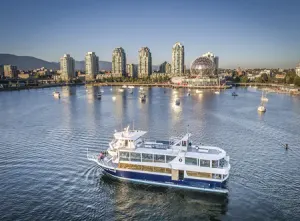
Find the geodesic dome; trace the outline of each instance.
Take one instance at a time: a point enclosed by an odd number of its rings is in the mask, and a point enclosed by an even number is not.
[[[212,76],[214,75],[215,65],[213,61],[210,58],[206,57],[198,57],[198,58],[194,60],[191,66],[191,71],[192,75],[202,77],[207,77]]]

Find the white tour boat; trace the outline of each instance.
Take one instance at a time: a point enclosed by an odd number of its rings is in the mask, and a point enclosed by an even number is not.
[[[57,98],[60,98],[60,93],[55,91],[54,93],[53,91],[53,96]]]
[[[193,190],[221,193],[228,193],[226,186],[226,182],[229,176],[230,166],[229,157],[223,149],[217,147],[197,145],[193,144],[190,139],[191,134],[189,133],[182,137],[173,137],[166,141],[147,141],[142,137],[148,132],[139,130],[130,130],[129,126],[120,132],[115,131],[114,138],[109,144],[107,151],[92,155],[87,149],[87,158],[92,161],[96,162],[102,169],[105,174],[121,180],[130,181],[143,184],[171,187]]]

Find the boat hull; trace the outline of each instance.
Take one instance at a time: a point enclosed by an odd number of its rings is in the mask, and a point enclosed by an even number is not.
[[[175,181],[171,179],[171,176],[165,175],[153,174],[136,172],[132,171],[116,170],[108,168],[102,167],[105,174],[120,180],[149,185],[161,186],[192,190],[196,191],[209,192],[227,194],[228,190],[224,187],[226,186],[226,181],[222,182],[218,182],[186,178],[183,180]]]

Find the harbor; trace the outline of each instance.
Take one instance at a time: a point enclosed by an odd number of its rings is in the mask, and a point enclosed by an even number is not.
[[[0,123],[1,143],[0,157],[1,167],[1,199],[6,202],[0,206],[3,221],[21,217],[25,220],[35,217],[40,220],[78,219],[103,220],[104,215],[116,220],[141,220],[147,217],[152,220],[184,219],[186,213],[197,220],[203,217],[212,217],[217,220],[242,220],[245,216],[250,220],[298,220],[300,214],[296,208],[300,202],[297,196],[300,182],[297,170],[300,158],[299,145],[300,100],[298,96],[289,96],[285,94],[270,93],[262,94],[261,90],[250,87],[237,87],[218,91],[214,90],[164,87],[126,87],[122,84],[117,86],[83,86],[69,87],[65,86],[32,90],[4,91],[0,93],[1,116],[5,116]],[[188,132],[192,134],[190,138],[193,144],[220,147],[230,156],[230,174],[226,184],[227,193],[223,195],[168,187],[164,187],[120,181],[105,175],[99,165],[87,159],[87,153],[98,155],[107,150],[115,132],[124,130],[128,125],[138,130],[146,130],[145,139],[166,140],[173,136],[182,136]],[[257,109],[263,99],[267,111],[261,114]],[[139,98],[142,90],[146,97],[144,102]],[[59,97],[55,97],[53,92],[59,93]],[[12,197],[18,201],[11,201]],[[97,98],[100,92],[101,99]],[[8,207],[11,212],[7,214]],[[178,98],[180,103],[176,104]]]

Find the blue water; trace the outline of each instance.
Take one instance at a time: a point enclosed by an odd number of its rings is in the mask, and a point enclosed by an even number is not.
[[[69,88],[61,87],[55,89],[61,92],[61,99],[55,99],[52,95],[54,88],[5,92],[0,92],[0,220],[158,220],[300,220],[300,174],[299,170],[300,154],[300,98],[281,94],[268,94],[267,112],[263,115],[256,112],[260,101],[261,92],[251,89],[242,88],[222,91],[219,96],[210,91],[204,91],[203,95],[199,95],[192,91],[191,96],[186,96],[187,91],[180,88],[177,95],[169,88],[145,88],[147,96],[146,103],[139,102],[139,91],[136,87],[132,95],[127,92],[119,93],[116,88],[103,87],[104,93],[101,100],[97,100],[94,95],[100,88],[94,87],[77,86]],[[86,160],[86,149],[96,152],[106,149],[115,129],[120,129],[134,123],[134,127],[150,131],[147,136],[159,139],[166,139],[172,135],[180,135],[186,132],[188,124],[194,143],[198,142],[204,144],[218,146],[226,150],[230,156],[232,169],[228,182],[229,194],[225,196],[130,184],[116,181],[102,175],[101,170],[92,162]],[[176,96],[182,101],[180,106],[175,105]],[[281,143],[288,143],[290,148],[287,152]],[[230,95],[235,90],[239,97],[234,98]],[[116,100],[112,101],[112,96],[116,96]]]

